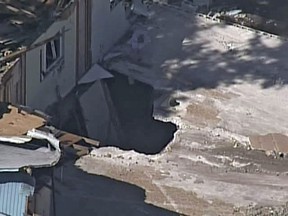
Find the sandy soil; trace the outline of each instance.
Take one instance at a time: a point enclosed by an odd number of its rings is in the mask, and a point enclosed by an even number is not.
[[[76,190],[78,206],[82,208],[82,215],[94,215],[99,210],[99,215],[135,215],[167,215],[171,214],[200,215],[267,215],[267,211],[272,215],[285,215],[285,204],[288,199],[288,176],[287,159],[269,157],[263,151],[249,150],[249,136],[271,133],[281,133],[287,135],[288,103],[286,99],[288,93],[286,69],[287,69],[287,43],[276,37],[267,36],[231,26],[226,26],[213,21],[184,12],[176,8],[154,6],[155,17],[135,24],[132,30],[141,29],[147,31],[151,41],[140,53],[141,59],[132,56],[131,47],[126,43],[118,45],[112,52],[123,53],[119,58],[110,59],[106,66],[121,73],[152,85],[159,94],[155,101],[154,117],[162,121],[171,122],[177,125],[178,129],[172,142],[158,155],[146,155],[131,151],[123,151],[112,146],[93,150],[91,154],[80,159],[76,163],[78,173],[73,173],[72,166],[66,168],[66,181],[58,183]],[[126,182],[132,189],[120,186],[113,191],[107,181],[97,179],[110,178],[117,182]],[[80,173],[86,173],[91,180],[80,181]],[[72,192],[67,189],[59,193],[67,199]],[[69,215],[77,215],[77,208],[73,205]],[[142,134],[135,134],[135,141],[146,138]],[[168,104],[171,99],[178,101],[174,107]],[[137,189],[141,191],[140,195],[133,194]],[[115,211],[108,207],[104,205],[115,206]],[[92,190],[85,189],[88,184]],[[85,202],[79,201],[79,195]],[[79,182],[73,181],[79,177]]]

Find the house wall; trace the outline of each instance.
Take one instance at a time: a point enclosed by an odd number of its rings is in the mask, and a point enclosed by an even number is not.
[[[78,61],[78,77],[79,79],[85,75],[90,66],[94,65],[102,59],[103,55],[109,51],[113,46],[127,31],[130,25],[126,17],[126,13],[122,1],[118,4],[110,11],[110,1],[102,0],[91,0],[91,2],[86,0],[81,2],[79,9],[79,15],[78,20],[85,21],[86,28],[79,26],[79,30],[78,41],[79,45],[78,50],[79,54]],[[98,80],[79,98],[83,113],[83,115],[86,120],[86,127],[89,137],[100,141],[105,144],[116,145],[120,142],[119,128],[117,126],[117,116],[113,116],[112,105],[109,100],[110,95],[105,90],[105,84],[100,80]],[[91,11],[86,11],[86,17],[83,17],[83,5],[87,5],[91,7]],[[88,56],[85,58],[86,62],[84,62],[83,56]],[[87,70],[83,74],[83,67]],[[87,58],[91,58],[89,62],[87,62]],[[86,43],[83,41],[86,37]],[[87,44],[89,47],[87,50]]]
[[[56,65],[55,70],[53,70],[41,81],[40,77],[41,67],[40,55],[44,45],[31,50],[21,57],[22,64],[18,63],[10,70],[6,86],[1,86],[1,99],[5,99],[4,89],[9,93],[9,97],[6,96],[6,101],[24,104],[40,110],[45,110],[47,106],[55,102],[69,93],[76,84],[77,79],[81,78],[89,68],[92,65],[99,61],[108,50],[127,32],[129,25],[122,1],[110,11],[110,1],[98,0],[86,0],[84,4],[79,4],[82,8],[75,7],[65,19],[59,20],[52,24],[33,44],[38,44],[54,36],[61,31],[64,31],[63,61]],[[16,91],[17,87],[21,89],[20,97]],[[85,46],[84,50],[78,49]],[[87,16],[88,11],[92,14]],[[92,10],[86,10],[88,7]],[[18,84],[21,79],[21,85]],[[92,58],[87,62],[86,60]]]
[[[34,193],[34,189],[35,181],[32,177],[27,174],[22,173],[18,172],[2,172],[0,175],[0,215],[27,215],[26,209],[28,202],[28,197]]]
[[[25,55],[23,55],[22,58],[19,58],[15,60],[14,64],[4,76],[2,79],[2,84],[0,88],[1,93],[1,101],[10,102],[16,104],[25,104],[25,82],[24,77],[25,71],[24,66],[25,68]]]
[[[119,134],[120,130],[117,126],[118,116],[113,116],[113,106],[109,100],[110,95],[105,92],[105,84],[100,80],[94,83],[83,95],[79,98],[82,109],[83,115],[86,120],[86,126],[89,137],[93,139],[98,140],[105,144],[113,145],[117,145],[120,141]]]
[[[91,38],[92,63],[92,65],[98,62],[108,50],[112,48],[112,47],[127,31],[129,27],[129,23],[126,18],[126,14],[122,2],[121,2],[110,11],[110,0],[92,0]]]
[[[3,101],[9,101],[7,102],[17,103],[19,99],[17,96],[18,96],[17,91],[19,87],[15,87],[20,84],[21,71],[21,67],[19,59],[18,59],[15,64],[9,71],[9,75],[5,76],[3,80],[5,79],[3,88]]]
[[[75,85],[76,81],[76,68],[75,64],[76,56],[76,10],[74,7],[70,15],[66,18],[62,20],[57,21],[50,26],[45,33],[40,36],[35,42],[35,44],[46,40],[54,36],[59,32],[63,32],[63,61],[57,65],[55,70],[51,71],[41,82],[40,77],[41,67],[40,54],[43,46],[39,47],[27,52],[26,57],[26,105],[30,106],[37,109],[45,110],[47,106],[56,101],[59,97],[63,97],[70,92]]]

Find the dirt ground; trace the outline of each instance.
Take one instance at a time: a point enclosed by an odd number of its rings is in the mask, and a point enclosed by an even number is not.
[[[59,210],[61,215],[227,215],[287,215],[288,187],[288,177],[287,158],[269,154],[259,150],[251,150],[249,136],[277,133],[288,135],[288,103],[286,99],[288,94],[287,61],[287,42],[273,36],[265,35],[232,26],[227,26],[183,11],[179,8],[158,5],[152,7],[155,16],[148,20],[140,21],[133,26],[131,32],[138,30],[146,31],[151,40],[140,52],[136,59],[128,43],[119,44],[111,53],[121,53],[120,57],[109,59],[105,67],[151,85],[157,94],[154,103],[154,119],[166,122],[171,122],[177,126],[173,141],[158,154],[154,155],[141,154],[134,151],[125,151],[112,147],[105,147],[93,150],[90,155],[83,157],[74,163],[67,164],[62,171],[57,170],[58,200],[57,205],[69,205],[69,208]],[[145,134],[133,134],[135,142],[145,139]],[[168,101],[176,101],[173,106]]]

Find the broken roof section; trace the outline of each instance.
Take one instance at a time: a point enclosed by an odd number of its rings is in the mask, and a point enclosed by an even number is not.
[[[27,206],[27,200],[37,189],[39,185],[35,188],[35,179],[31,174],[31,169],[48,167],[52,167],[60,164],[59,161],[64,159],[62,152],[68,147],[74,148],[76,155],[84,154],[88,154],[91,146],[97,146],[98,142],[87,138],[61,131],[49,125],[49,117],[40,111],[35,110],[24,106],[16,106],[6,103],[0,102],[0,215],[27,215]],[[65,154],[65,156],[69,156],[73,158],[72,154]],[[39,183],[42,184],[42,178]],[[60,149],[60,143],[62,148]],[[73,153],[71,151],[67,153]]]
[[[59,144],[59,140],[52,135],[53,134],[34,129],[45,125],[46,120],[42,117],[34,115],[22,110],[21,109],[10,105],[6,103],[0,103],[0,153],[0,172],[7,171],[16,171],[24,167],[45,167],[54,166],[59,161],[61,154]],[[32,112],[31,108],[29,112]]]
[[[33,115],[29,115],[28,111],[21,110],[20,106],[19,108],[13,106],[6,103],[0,103],[0,136],[21,136],[25,134],[30,130],[34,128],[37,128],[44,125],[46,121],[45,119],[39,116]],[[29,111],[32,112],[32,110]]]
[[[51,134],[36,130],[28,131],[27,135],[21,139],[16,139],[20,137],[0,137],[0,150],[1,154],[0,161],[0,172],[9,171],[17,171],[22,168],[27,167],[32,167],[36,168],[41,167],[50,167],[56,165],[59,160],[60,160],[61,152],[59,145],[59,140],[57,139]]]
[[[11,0],[0,0],[0,74],[1,73],[5,72],[13,63],[6,61],[1,61],[5,57],[10,55],[14,52],[18,51],[32,44],[47,28],[57,17],[63,10],[72,0],[31,0],[27,1]]]
[[[40,111],[31,109],[31,108],[23,106],[15,106],[4,102],[0,102],[0,171],[18,169],[24,167],[44,167],[56,165],[60,158],[60,143],[63,148],[71,147],[75,150],[76,155],[88,154],[91,148],[99,146],[99,142],[91,139],[62,131],[57,129],[52,126],[48,126],[50,117]]]

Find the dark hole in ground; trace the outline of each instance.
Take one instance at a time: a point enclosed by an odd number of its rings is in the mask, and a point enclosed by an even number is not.
[[[172,140],[177,129],[176,125],[170,122],[162,122],[153,118],[153,104],[154,92],[153,87],[136,80],[129,80],[127,76],[121,75],[113,71],[115,78],[106,81],[116,112],[117,112],[124,136],[124,143],[119,146],[126,150],[134,150],[143,153],[150,154],[154,154],[158,153],[166,147]]]

